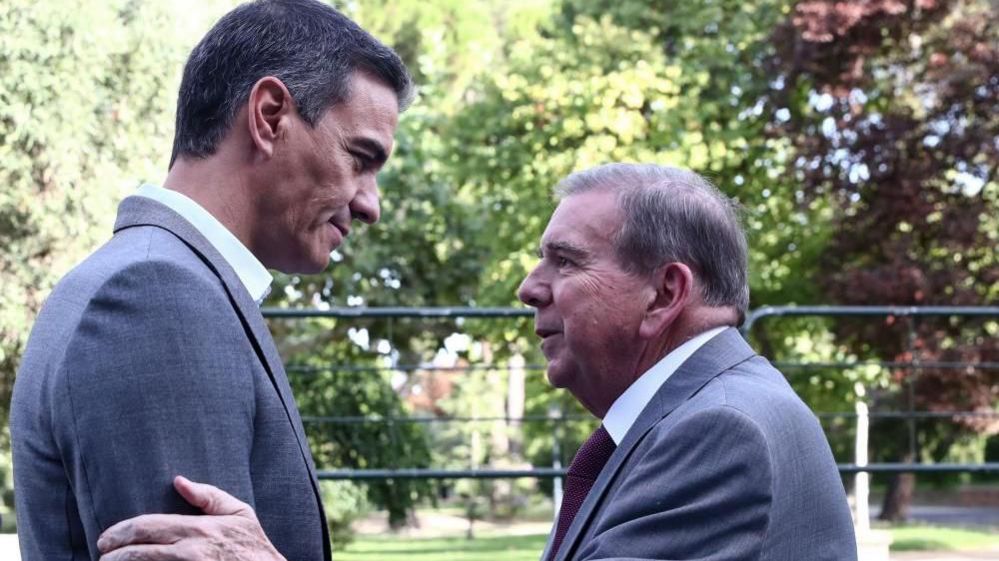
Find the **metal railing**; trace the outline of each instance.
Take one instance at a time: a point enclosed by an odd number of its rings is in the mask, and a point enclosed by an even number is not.
[[[788,317],[899,317],[916,318],[930,316],[989,317],[999,318],[999,306],[966,307],[962,306],[909,307],[891,306],[769,306],[750,311],[740,330],[746,338],[763,319]],[[348,319],[378,318],[391,320],[397,318],[451,319],[466,318],[524,318],[533,316],[533,310],[525,308],[479,308],[459,307],[413,308],[394,307],[374,308],[355,307],[318,310],[265,308],[262,312],[266,318],[281,319],[327,318]],[[567,469],[559,467],[547,468],[536,467],[529,469],[444,469],[422,468],[400,469],[353,469],[319,470],[319,479],[333,480],[420,479],[458,479],[563,478]],[[837,466],[842,474],[870,473],[999,473],[999,462],[934,464],[912,463],[873,463],[867,464],[842,463]],[[815,362],[774,361],[775,367],[787,369],[844,369],[865,366],[873,366],[889,369],[999,369],[999,363],[989,362],[972,363],[934,361],[920,362],[914,353],[912,362],[888,361]],[[414,418],[384,417],[334,417],[302,416],[305,423],[422,423],[503,421],[512,422],[585,420],[587,416],[559,416]],[[932,412],[913,410],[912,384],[909,383],[908,411],[871,411],[869,418],[894,418],[907,420],[911,456],[915,458],[916,440],[915,421],[919,419],[937,419],[972,416],[981,417],[999,417],[999,412],[963,411]],[[346,365],[323,367],[288,365],[289,374],[306,374],[334,370],[356,372],[410,372],[427,369],[444,370],[449,369],[416,364],[385,367]],[[482,364],[450,368],[455,371],[502,370],[509,366]],[[857,412],[816,412],[818,418],[857,418]],[[517,368],[527,371],[545,371],[544,365],[526,365]],[[910,342],[915,340],[915,323],[910,321]]]

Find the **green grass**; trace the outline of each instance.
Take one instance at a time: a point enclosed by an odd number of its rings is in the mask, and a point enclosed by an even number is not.
[[[336,551],[336,561],[537,561],[546,541],[546,535],[512,536],[483,536],[472,540],[461,538],[429,538],[365,537],[359,538],[344,549]],[[892,551],[943,551],[976,550],[999,548],[999,533],[993,532],[921,525],[907,525],[889,528],[893,538]]]
[[[336,551],[334,556],[337,561],[537,561],[545,545],[546,535],[530,535],[528,536],[502,536],[478,537],[472,541],[462,538],[419,539],[411,538],[359,538],[344,549]]]
[[[905,525],[890,528],[893,539],[891,551],[917,551],[928,550],[939,551],[976,550],[999,548],[999,533],[995,532],[920,525]]]

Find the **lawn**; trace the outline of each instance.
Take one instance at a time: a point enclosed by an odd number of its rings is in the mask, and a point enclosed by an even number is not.
[[[893,540],[891,551],[917,551],[924,550],[945,551],[999,549],[999,533],[986,531],[921,525],[891,527]]]
[[[537,561],[545,544],[546,535],[530,535],[528,536],[501,536],[479,537],[473,540],[462,538],[417,539],[413,538],[359,538],[345,549],[336,551],[335,556],[336,561]]]
[[[545,543],[546,535],[529,535],[525,536],[489,536],[468,540],[464,538],[417,538],[367,537],[359,538],[345,549],[336,551],[336,561],[537,561]],[[995,532],[917,525],[890,528],[893,538],[892,551],[932,551],[981,550],[999,547],[999,535]]]

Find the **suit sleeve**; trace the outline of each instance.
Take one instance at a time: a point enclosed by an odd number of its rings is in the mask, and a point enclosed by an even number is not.
[[[144,513],[194,513],[172,487],[172,478],[179,474],[220,487],[252,505],[253,497],[249,470],[255,409],[253,368],[256,356],[220,283],[171,263],[147,262],[137,263],[114,274],[93,296],[68,345],[53,392],[53,428],[72,486],[91,556],[97,560],[96,541],[101,531],[120,520]]]
[[[626,473],[617,491],[609,501],[592,538],[582,545],[573,560],[654,560],[751,561],[761,558],[760,548],[767,531],[772,497],[772,466],[767,441],[753,421],[737,410],[723,406],[698,413],[667,429],[655,429],[646,438],[651,439],[650,445],[638,450],[637,464]]]

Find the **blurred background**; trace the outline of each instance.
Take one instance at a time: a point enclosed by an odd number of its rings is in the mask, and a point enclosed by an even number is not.
[[[401,118],[395,152],[381,177],[383,221],[352,236],[320,276],[279,276],[265,304],[304,418],[323,483],[339,559],[347,561],[537,559],[560,486],[556,475],[595,424],[568,395],[549,388],[528,315],[504,307],[517,305],[514,290],[536,259],[533,251],[555,203],[550,188],[569,172],[609,161],[647,161],[692,168],[742,204],[751,250],[752,306],[895,306],[852,315],[840,308],[764,314],[744,331],[760,352],[778,364],[821,419],[837,459],[844,466],[855,463],[859,405],[869,407],[870,462],[953,466],[945,470],[914,473],[878,472],[872,475],[871,515],[893,534],[895,550],[995,552],[999,546],[999,470],[999,396],[999,25],[995,0],[358,0],[332,3],[400,53],[419,84],[419,98]],[[117,203],[141,183],[163,181],[170,152],[176,91],[186,54],[214,21],[236,3],[220,0],[3,0],[0,7],[0,509],[3,532],[15,532],[7,408],[19,358],[34,318],[55,281],[110,236]],[[347,470],[556,470],[518,478],[430,477],[379,479]],[[341,311],[373,307],[406,308],[374,315]],[[844,484],[853,491],[853,471],[844,468]]]

